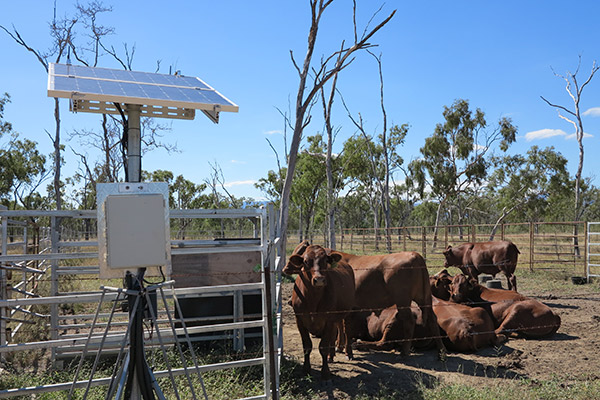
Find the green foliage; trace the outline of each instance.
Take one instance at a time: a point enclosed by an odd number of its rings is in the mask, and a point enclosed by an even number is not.
[[[548,217],[558,221],[572,218],[573,213],[568,213],[566,208],[571,206],[564,200],[571,200],[573,185],[567,170],[567,159],[551,147],[541,149],[533,145],[526,156],[520,154],[495,158],[493,161],[496,168],[494,172],[490,174],[486,191],[489,197],[495,199],[499,210],[515,208],[515,210],[507,221],[541,221]]]
[[[11,205],[16,208],[18,203],[26,208],[41,203],[40,196],[36,191],[46,175],[46,157],[37,150],[37,143],[28,139],[21,139],[18,133],[14,131],[11,124],[4,120],[4,106],[10,102],[10,96],[5,93],[0,99],[0,200],[4,200],[5,205]],[[8,200],[12,198],[12,203]]]

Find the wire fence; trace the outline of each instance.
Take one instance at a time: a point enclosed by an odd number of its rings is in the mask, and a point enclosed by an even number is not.
[[[443,251],[450,245],[454,246],[468,242],[484,242],[492,240],[511,240],[520,250],[519,261],[519,268],[527,267],[529,270],[568,269],[574,274],[586,276],[586,265],[588,233],[588,226],[586,222],[532,222],[528,223],[507,223],[496,226],[491,224],[467,225],[419,226],[391,227],[387,236],[385,228],[349,228],[336,232],[336,250],[356,254],[381,254],[389,252],[416,251],[424,257],[429,267],[443,266],[444,261]],[[305,239],[313,243],[330,247],[326,231],[312,231],[307,234],[299,232],[288,232],[288,254],[300,242]],[[600,255],[595,255],[592,261],[600,265]]]

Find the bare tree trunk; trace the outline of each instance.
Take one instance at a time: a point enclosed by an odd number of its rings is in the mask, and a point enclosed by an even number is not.
[[[59,99],[55,97],[55,108],[54,112],[55,122],[55,135],[53,140],[54,154],[54,186],[56,205],[56,210],[61,210],[62,206],[61,185],[60,177],[61,173],[61,156],[60,133],[60,114]]]
[[[331,115],[334,97],[336,90],[338,74],[333,77],[329,98],[326,104],[323,88],[321,91],[321,96],[324,114],[325,126],[327,133],[326,173],[327,179],[327,235],[328,247],[335,250],[336,248],[335,223],[335,217],[336,207],[334,193],[334,188],[332,164],[333,129],[331,122]]]
[[[574,111],[560,105],[554,104],[550,102],[542,96],[541,97],[547,104],[559,110],[559,117],[573,125],[576,131],[576,137],[578,142],[579,152],[579,162],[575,180],[575,203],[574,218],[575,222],[579,221],[581,209],[581,184],[584,156],[584,149],[583,144],[584,130],[579,106],[583,89],[591,80],[600,67],[594,61],[590,75],[580,87],[576,78],[581,64],[581,56],[579,56],[579,62],[577,68],[574,73],[567,72],[566,76],[554,73],[554,75],[563,79],[566,83],[566,90],[570,97],[574,103]],[[578,227],[575,223],[573,230],[573,237],[574,253],[579,257],[580,251],[578,241]],[[569,118],[561,114],[560,110],[570,114],[575,120]]]
[[[436,214],[435,226],[434,227],[433,247],[435,249],[437,245],[438,233],[439,224],[442,207],[444,203],[444,201],[440,201]]]
[[[310,113],[306,114],[313,103],[314,98],[325,84],[353,61],[352,54],[356,51],[372,47],[367,41],[395,15],[395,10],[384,20],[369,32],[365,30],[360,40],[355,26],[354,44],[346,48],[343,41],[340,50],[327,57],[322,58],[320,68],[313,68],[313,86],[309,89],[306,84],[309,74],[320,21],[323,13],[334,0],[310,0],[311,14],[311,25],[309,30],[307,51],[302,68],[297,65],[291,51],[292,61],[299,75],[299,84],[296,102],[295,120],[292,140],[289,154],[288,167],[282,193],[280,211],[280,219],[281,253],[285,254],[287,237],[286,237],[289,215],[289,203],[292,183],[297,161],[297,155],[303,131],[310,121]],[[334,67],[328,66],[328,62],[332,59],[336,59]],[[354,18],[356,15],[356,5],[354,1]],[[307,88],[309,93],[304,95]]]

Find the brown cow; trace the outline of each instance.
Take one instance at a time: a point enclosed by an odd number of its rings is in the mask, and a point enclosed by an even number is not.
[[[403,345],[407,340],[403,338],[405,329],[404,325],[408,324],[410,329],[414,331],[415,327],[416,317],[415,313],[411,313],[411,318],[407,319],[400,314],[396,306],[391,306],[381,311],[359,311],[353,312],[349,318],[349,323],[347,329],[349,329],[352,337],[359,340],[352,346],[359,350],[386,350],[401,349]],[[418,313],[420,314],[420,310],[417,306]]]
[[[448,273],[447,269],[444,269],[429,278],[431,291],[433,296],[446,301],[450,300],[450,285],[452,281],[452,276]]]
[[[433,297],[433,309],[436,315],[439,326],[447,335],[449,348],[461,352],[473,352],[485,347],[498,345],[506,340],[506,336],[497,334],[494,330],[494,323],[490,315],[484,309],[477,307],[470,307],[465,305],[443,300]]]
[[[536,300],[521,295],[513,291],[500,289],[490,289],[480,285],[475,281],[459,273],[453,278],[451,286],[451,296],[453,301],[460,302],[470,302],[475,306],[482,306],[488,310],[495,320],[496,334],[520,334],[526,337],[536,338],[554,334],[560,326],[562,319],[547,306]]]
[[[518,255],[520,253],[515,244],[509,241],[491,241],[489,242],[464,243],[454,248],[449,245],[443,253],[446,259],[444,267],[455,266],[459,267],[464,274],[476,279],[480,273],[490,274],[494,276],[501,271],[506,276],[508,288],[517,291],[516,279],[514,273],[517,263]]]
[[[445,348],[439,336],[439,327],[431,307],[432,303],[428,272],[423,257],[417,252],[404,252],[381,255],[369,255],[361,256],[340,252],[336,252],[342,255],[342,261],[347,262],[354,271],[356,287],[356,307],[360,310],[382,310],[395,305],[399,313],[398,318],[404,321],[409,321],[413,320],[410,308],[412,300],[421,308],[423,324],[436,337],[435,341],[441,357],[444,358]],[[411,341],[414,335],[414,324],[408,323],[402,323],[402,353],[405,355],[410,354]],[[294,254],[300,255],[308,248],[309,243],[305,240],[294,249]]]
[[[497,336],[494,330],[494,323],[486,311],[478,307],[472,308],[468,306],[438,299],[433,297],[433,307],[439,326],[443,331],[440,336],[446,336],[445,344],[451,349],[461,352],[472,352],[491,345],[497,345],[507,340],[505,335]],[[396,306],[386,308],[380,313],[373,312],[369,313],[365,312],[355,313],[349,318],[349,326],[357,340],[353,347],[359,350],[389,350],[400,348],[401,344],[405,341],[402,337],[403,327],[405,323],[413,324],[417,321],[416,327],[414,341],[416,347],[426,348],[433,344],[431,338],[440,333],[432,333],[418,322],[421,310],[417,307],[412,308],[413,319],[408,321],[400,317]]]
[[[306,248],[302,255],[293,254],[283,271],[287,274],[298,274],[295,283],[292,295],[291,303],[295,313],[297,326],[301,336],[304,354],[304,373],[310,373],[310,355],[312,348],[311,334],[321,338],[319,349],[322,359],[321,379],[327,381],[331,379],[331,373],[328,366],[328,355],[330,359],[334,348],[339,323],[345,319],[349,311],[353,309],[355,288],[354,275],[352,268],[341,260],[342,255],[335,252],[328,253],[320,246],[315,245]],[[352,359],[352,350],[347,339],[346,352]]]

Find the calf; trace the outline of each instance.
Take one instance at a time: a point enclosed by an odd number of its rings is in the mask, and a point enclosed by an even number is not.
[[[415,302],[421,310],[423,324],[436,337],[435,341],[441,357],[444,356],[445,348],[439,336],[439,327],[431,306],[431,292],[426,264],[422,256],[415,252],[404,252],[381,255],[369,255],[361,256],[340,252],[335,252],[342,256],[341,260],[349,264],[354,272],[356,291],[356,307],[361,310],[376,310],[380,312],[391,306],[395,306],[399,314],[396,318],[406,322],[401,325],[402,353],[406,355],[410,353],[411,341],[414,335],[414,324],[409,322],[414,319],[411,312],[411,302]],[[301,255],[310,247],[309,243],[305,240],[294,249],[294,255]]]
[[[521,295],[513,291],[500,289],[490,289],[480,285],[472,279],[460,274],[454,277],[450,288],[452,300],[456,302],[469,302],[476,306],[481,306],[486,308],[494,319],[497,334],[519,334],[531,338],[536,338],[554,334],[560,326],[562,319],[547,306],[536,300]]]
[[[291,304],[294,310],[298,329],[301,336],[304,354],[304,373],[310,373],[310,355],[312,348],[311,334],[321,338],[319,349],[322,359],[321,379],[327,381],[331,379],[331,373],[328,366],[328,359],[333,354],[335,342],[339,324],[343,322],[354,305],[355,284],[353,270],[349,265],[341,260],[341,254],[334,252],[328,253],[320,246],[307,246],[302,255],[293,254],[282,272],[289,274],[298,274],[293,289]],[[346,350],[349,358],[353,358],[349,340],[346,340]],[[347,328],[341,331],[347,332]]]
[[[517,263],[518,255],[520,253],[515,244],[509,241],[491,241],[489,242],[464,243],[454,248],[449,245],[443,253],[446,259],[444,267],[455,266],[459,267],[464,274],[476,279],[480,273],[490,274],[494,276],[501,271],[506,276],[508,288],[517,291],[516,279],[514,273]]]
[[[485,347],[498,345],[506,340],[506,336],[497,334],[494,330],[494,323],[490,315],[483,309],[477,307],[473,308],[465,305],[439,299],[435,297],[433,299],[433,309],[436,315],[439,326],[446,333],[449,343],[447,343],[448,347],[456,351],[463,352],[473,352]]]
[[[359,350],[386,350],[401,349],[404,342],[412,340],[403,338],[406,324],[410,325],[409,329],[414,331],[416,318],[415,314],[411,312],[411,318],[406,319],[398,310],[396,306],[391,306],[381,311],[373,312],[358,311],[353,313],[349,320],[348,328],[353,338],[360,339],[352,346]]]

